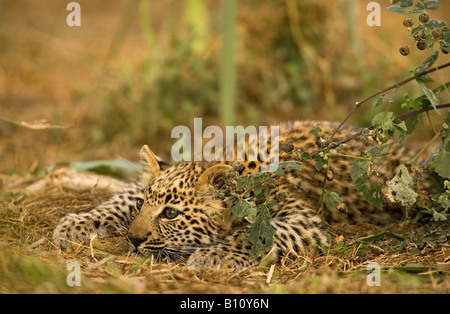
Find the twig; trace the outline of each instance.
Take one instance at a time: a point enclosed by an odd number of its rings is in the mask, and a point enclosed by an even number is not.
[[[365,102],[381,94],[383,94],[390,90],[398,88],[407,83],[420,77],[438,70],[446,67],[450,66],[450,62],[449,62],[433,68],[432,68],[422,72],[402,81],[381,90],[359,101],[357,101],[355,106],[339,125],[333,132],[331,136],[331,140],[333,138],[336,133],[342,126],[359,107]]]
[[[99,267],[104,264],[112,258],[112,256],[108,256],[110,257],[107,257],[101,260],[89,265],[85,270],[88,271],[93,270]]]
[[[97,238],[98,234],[96,233],[92,234],[91,235],[91,236],[89,244],[91,255],[92,258],[97,262],[99,261],[95,258],[94,252],[93,243],[93,241]]]
[[[396,119],[403,121],[413,116],[417,115],[421,113],[430,111],[435,109],[450,108],[450,103],[445,103],[435,106],[437,107],[429,106],[416,111],[412,111],[401,115],[396,117]],[[322,151],[334,148],[351,140],[358,138],[362,134],[359,132],[357,132],[339,141],[335,142],[331,142],[329,145],[310,154],[311,158],[313,158],[319,153]],[[373,126],[367,129],[371,130],[374,128]]]
[[[270,268],[266,279],[266,283],[269,284],[270,284],[273,274],[275,268],[275,264],[272,264]]]
[[[424,112],[430,111],[434,109],[434,107],[430,105],[431,106],[426,107],[416,111],[412,111],[396,117],[398,119],[403,121],[411,117]],[[447,108],[449,108],[450,107],[450,103],[445,103],[436,106],[436,109]]]

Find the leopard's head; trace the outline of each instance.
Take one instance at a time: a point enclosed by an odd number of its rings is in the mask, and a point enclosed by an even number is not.
[[[183,162],[175,165],[162,168],[158,159],[145,145],[141,151],[141,162],[143,166],[143,175],[140,183],[145,187],[145,198],[137,200],[136,206],[140,211],[131,225],[128,232],[128,240],[138,252],[145,255],[163,253],[172,257],[188,256],[198,248],[217,244],[230,227],[232,219],[225,201],[217,197],[210,189],[210,185],[217,185],[217,181],[222,180],[224,176],[233,171],[231,167],[223,164],[207,164],[192,162]]]

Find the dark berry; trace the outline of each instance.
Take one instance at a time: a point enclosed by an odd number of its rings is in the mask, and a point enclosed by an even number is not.
[[[293,151],[294,149],[294,145],[291,143],[284,143],[282,147],[282,150],[287,153],[289,153]]]
[[[278,202],[284,202],[288,196],[288,193],[284,192],[281,192],[277,194],[276,197]]]
[[[423,41],[418,41],[417,44],[417,48],[420,50],[425,50],[427,46],[425,42]]]
[[[278,181],[275,179],[271,179],[266,182],[266,186],[270,189],[275,189],[278,185]]]
[[[432,37],[437,40],[442,38],[443,34],[443,33],[442,29],[437,28],[435,29],[431,32]]]
[[[416,35],[420,38],[418,39],[426,39],[427,37],[427,33],[423,30],[422,30]]]
[[[405,18],[403,21],[403,25],[406,27],[412,27],[414,24],[413,20],[409,18]]]
[[[422,12],[419,16],[419,21],[424,24],[428,22],[430,17],[429,16],[428,12]]]
[[[399,48],[399,50],[400,54],[404,56],[405,56],[409,55],[410,51],[410,50],[409,46],[406,45]]]

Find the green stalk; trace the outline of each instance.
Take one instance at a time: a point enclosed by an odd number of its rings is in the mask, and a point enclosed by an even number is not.
[[[223,126],[232,125],[234,121],[235,115],[236,76],[236,56],[235,52],[236,34],[235,25],[236,27],[236,10],[237,4],[236,0],[222,0],[221,3],[222,39],[220,55],[220,79],[219,83],[220,93],[220,99],[219,103],[220,107],[220,118]]]
[[[140,0],[139,7],[140,25],[143,36],[146,43],[149,48],[153,48],[155,42],[154,35],[150,19],[150,1],[148,0]]]
[[[436,139],[438,139],[441,133],[442,129],[440,129],[435,135],[420,151],[412,158],[410,162],[413,163],[415,163],[420,155],[424,153],[431,145]]]
[[[129,0],[127,5],[123,14],[121,23],[114,36],[111,42],[105,59],[105,63],[108,64],[113,58],[117,56],[124,42],[129,29],[131,24],[133,20],[134,14],[139,4],[139,0]]]

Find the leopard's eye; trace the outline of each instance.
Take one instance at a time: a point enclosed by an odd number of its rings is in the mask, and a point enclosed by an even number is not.
[[[161,214],[163,218],[172,219],[176,218],[179,215],[179,211],[171,207],[166,206],[163,210]]]
[[[136,206],[137,210],[140,210],[142,207],[144,203],[144,200],[140,198],[137,198],[136,202]]]

